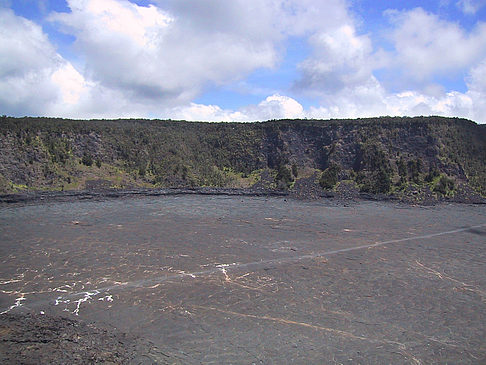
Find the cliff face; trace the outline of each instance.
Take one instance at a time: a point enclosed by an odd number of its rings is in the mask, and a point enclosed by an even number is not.
[[[486,192],[486,128],[464,119],[432,117],[402,118],[387,117],[371,119],[316,121],[287,120],[245,124],[229,123],[202,123],[175,121],[138,121],[134,120],[100,121],[74,121],[44,118],[15,118],[3,117],[0,121],[0,189],[3,193],[29,189],[75,189],[168,186],[210,186],[249,187],[253,185],[275,188],[291,189],[298,180],[304,178],[316,180],[326,189],[336,189],[343,181],[359,189],[373,193],[395,193],[412,188],[419,189],[426,187],[437,194],[453,194],[459,185],[470,188],[482,194]]]

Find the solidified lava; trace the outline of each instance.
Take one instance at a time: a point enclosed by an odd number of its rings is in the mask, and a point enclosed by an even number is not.
[[[41,364],[129,363],[238,364],[264,363],[347,364],[477,364],[486,358],[484,339],[486,335],[486,282],[485,269],[486,205],[439,204],[431,207],[416,207],[392,202],[322,199],[305,201],[282,197],[179,194],[118,199],[51,201],[41,203],[17,204],[0,209],[0,314],[0,363]]]
[[[163,354],[151,344],[112,329],[105,329],[89,324],[62,317],[55,317],[39,314],[28,314],[24,315],[12,314],[2,314],[0,318],[0,364],[92,364],[101,363],[105,364],[154,363],[166,363],[163,358]]]

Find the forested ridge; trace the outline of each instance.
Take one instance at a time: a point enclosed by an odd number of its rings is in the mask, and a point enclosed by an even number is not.
[[[345,120],[279,120],[250,123],[209,123],[162,120],[70,120],[50,118],[15,118],[3,116],[0,121],[0,192],[11,193],[26,190],[70,190],[151,187],[191,187],[202,186],[282,189],[292,191],[302,179],[312,180],[321,190],[336,191],[343,185],[374,194],[418,194],[425,191],[436,196],[452,196],[465,190],[486,196],[486,127],[465,119],[436,117],[387,117]]]

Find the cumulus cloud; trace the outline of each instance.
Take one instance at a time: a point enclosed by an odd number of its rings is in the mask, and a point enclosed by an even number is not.
[[[323,118],[389,115],[435,114],[464,116],[479,121],[486,121],[486,23],[479,23],[470,31],[419,8],[407,11],[387,11],[386,16],[390,22],[389,37],[392,47],[385,51],[376,48],[372,34],[362,34],[346,0],[332,0],[321,2],[310,0],[154,0],[152,5],[141,6],[127,0],[66,0],[71,12],[49,14],[52,25],[74,37],[72,51],[77,57],[76,66],[61,56],[38,25],[5,9],[0,10],[0,107],[4,113],[16,115],[32,114],[84,118],[148,117],[218,121],[224,120],[245,121],[285,118]],[[277,69],[285,54],[284,46],[289,37],[297,37],[309,45],[310,55],[297,66],[298,75],[288,89],[274,90],[258,84],[261,90],[269,90],[261,102],[231,110],[225,109],[218,105],[203,105],[192,102],[208,86],[214,87],[244,81],[246,76],[261,68]],[[444,89],[434,78],[456,73],[467,75],[465,92]],[[375,74],[378,69],[397,77],[399,86],[392,90]],[[303,95],[313,97],[319,104],[305,110],[296,99]],[[477,6],[480,2],[461,0],[457,6]]]
[[[276,94],[268,97],[257,105],[249,106],[242,109],[241,113],[246,116],[247,116],[248,120],[268,120],[266,119],[300,118],[304,117],[304,111],[302,105],[292,98],[282,95]]]
[[[313,55],[298,66],[303,76],[294,86],[301,90],[316,91],[320,94],[333,94],[347,88],[358,86],[368,83],[372,75],[372,48],[370,39],[366,36],[358,36],[351,25],[344,25],[330,31],[317,33],[310,38],[310,43],[313,49]]]
[[[70,64],[61,66],[55,73],[53,80],[58,87],[64,101],[78,104],[69,108],[58,105],[58,112],[72,116],[79,112],[82,116],[126,116],[142,111],[142,115],[195,115],[195,111],[202,114],[198,119],[228,119],[235,120],[302,116],[302,106],[287,96],[273,95],[257,105],[250,105],[239,111],[226,111],[214,105],[204,106],[190,102],[209,84],[226,84],[240,79],[259,68],[272,68],[277,66],[283,51],[281,42],[289,36],[309,36],[318,31],[331,30],[350,20],[344,0],[333,0],[323,3],[316,3],[310,0],[298,1],[292,0],[278,1],[237,0],[229,2],[224,0],[176,0],[160,1],[158,5],[140,6],[126,0],[67,0],[70,13],[52,13],[48,19],[65,32],[75,36],[74,50],[83,56],[84,63],[81,76]]]
[[[467,32],[456,23],[450,22],[440,19],[437,15],[429,13],[419,7],[410,11],[388,11],[387,14],[394,27],[389,37],[395,48],[393,57],[397,64],[393,65],[408,77],[418,81],[427,81],[437,75],[443,75],[459,72],[478,62],[486,57],[486,23],[478,23],[471,32]]]
[[[300,77],[294,85],[293,89],[302,93],[314,96],[319,102],[319,107],[311,107],[305,114],[308,118],[324,118],[347,117],[381,115],[386,108],[386,93],[383,87],[373,74],[374,69],[381,67],[387,55],[384,57],[381,50],[375,52],[369,35],[361,35],[357,33],[356,26],[349,16],[344,23],[332,29],[318,31],[309,38],[309,43],[312,48],[312,54],[299,65]]]
[[[471,109],[470,116],[473,119],[478,121],[482,123],[486,123],[486,59],[478,65],[472,68],[467,79],[468,90],[467,95],[471,100],[473,105]]]
[[[126,96],[148,104],[157,102],[162,106],[176,106],[189,103],[209,84],[216,85],[227,84],[241,79],[259,68],[276,68],[284,53],[283,42],[289,36],[309,36],[318,31],[333,29],[349,19],[345,0],[333,0],[322,2],[307,0],[233,0],[171,0],[159,1],[158,5],[140,6],[127,0],[66,0],[72,12],[51,14],[50,20],[62,27],[64,31],[76,37],[75,47],[85,60],[84,76],[104,87],[122,91]]]
[[[312,107],[304,113],[307,118],[347,118],[370,117],[387,115],[394,116],[432,115],[464,117],[480,123],[486,123],[486,104],[484,90],[480,91],[473,89],[463,93],[456,91],[452,91],[433,96],[422,93],[418,91],[411,90],[394,93],[387,93],[382,87],[378,87],[373,90],[363,90],[364,99],[360,99],[358,95],[347,97],[338,97],[327,106]]]
[[[81,75],[65,60],[59,55],[39,26],[32,22],[16,15],[10,9],[0,9],[0,108],[3,112],[15,115],[44,114],[49,113],[56,104],[63,101],[67,103],[76,102],[82,90],[84,81]]]
[[[338,98],[328,106],[311,107],[306,115],[310,118],[346,118],[369,117],[384,115],[399,116],[422,115],[442,115],[446,116],[455,115],[469,117],[471,109],[471,101],[469,97],[463,94],[454,92],[437,98],[425,95],[415,91],[406,91],[398,93],[386,93],[383,89],[378,87],[373,90],[358,90],[358,95]]]
[[[450,115],[466,117],[482,122],[486,120],[486,109],[483,102],[486,91],[484,83],[486,72],[482,65],[486,62],[486,23],[479,23],[470,31],[466,31],[457,24],[440,19],[437,15],[428,13],[422,9],[418,8],[408,11],[387,11],[386,15],[392,24],[389,37],[395,49],[386,51],[374,49],[370,35],[357,33],[353,20],[334,29],[315,33],[309,40],[313,50],[310,57],[299,65],[301,76],[293,88],[315,96],[319,102],[319,106],[309,108],[304,114],[309,118],[360,117],[382,115]],[[467,92],[448,90],[435,82],[435,78],[468,72],[469,68],[470,72],[467,82]],[[393,75],[395,90],[390,90],[374,75],[377,69],[383,69],[385,74]]]
[[[193,103],[188,104],[190,105],[176,107],[172,108],[166,112],[167,117],[172,119],[179,120],[204,121],[216,122],[223,121],[250,121],[246,116],[241,113],[229,110],[225,110],[216,105],[208,105]]]
[[[304,107],[293,98],[277,94],[274,94],[257,104],[245,106],[236,111],[230,110],[225,110],[216,105],[205,105],[192,103],[188,106],[177,107],[167,111],[171,118],[176,119],[207,121],[237,121],[241,122],[260,121],[272,119],[282,119],[286,118],[290,119],[303,118],[305,117]]]
[[[68,0],[71,13],[52,13],[48,19],[67,33],[75,36],[74,51],[78,53],[83,61],[81,73],[59,55],[40,26],[5,9],[1,9],[0,54],[1,89],[11,91],[3,94],[2,109],[12,115],[32,114],[86,117],[113,116],[163,116],[170,113],[170,108],[187,105],[207,83],[227,83],[241,78],[257,68],[274,66],[277,61],[278,43],[283,37],[280,27],[271,20],[279,3],[267,0],[262,8],[242,1],[211,3],[204,1],[169,1],[165,11],[155,5],[139,6],[125,0]],[[198,8],[204,8],[205,12],[194,12]]]
[[[311,35],[319,32],[332,30],[353,22],[349,9],[349,2],[345,0],[328,0],[324,1],[306,0],[283,0],[274,2],[279,4],[279,11],[274,16],[274,21],[281,26],[285,33],[293,36]]]
[[[466,14],[470,15],[474,15],[479,10],[486,5],[486,1],[484,0],[458,0],[456,4],[457,7]]]
[[[258,10],[240,2],[172,1],[165,11],[153,4],[146,7],[136,5],[126,0],[67,0],[72,12],[52,14],[50,18],[76,37],[75,47],[84,55],[86,62],[86,76],[106,87],[122,90],[128,97],[141,99],[147,102],[156,101],[164,106],[186,103],[195,97],[207,83],[225,83],[241,78],[259,67],[273,67],[278,59],[274,42],[279,40],[279,35],[272,36],[272,29],[263,25],[268,18]]]
[[[477,92],[486,93],[486,59],[479,64],[473,68],[471,70],[467,80],[469,90]]]
[[[148,112],[144,105],[139,105],[135,102],[129,102],[123,94],[88,80],[68,61],[59,55],[40,26],[22,17],[15,15],[10,9],[0,8],[0,109],[4,114],[15,115],[34,115],[79,118],[137,116],[144,115]]]
[[[152,112],[146,106],[127,99],[124,94],[88,80],[68,61],[59,55],[40,26],[22,17],[15,15],[11,10],[3,8],[0,12],[0,109],[3,114],[16,115],[32,115],[80,118],[111,117],[137,117]]]

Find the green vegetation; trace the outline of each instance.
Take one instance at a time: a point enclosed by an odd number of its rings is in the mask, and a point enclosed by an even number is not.
[[[321,175],[319,182],[320,186],[324,189],[333,189],[336,185],[338,182],[338,174],[339,174],[341,170],[340,166],[334,163],[331,163],[328,168],[325,169]]]
[[[93,162],[92,156],[84,152],[82,159],[81,158],[81,163],[86,166],[92,166]]]
[[[444,175],[441,175],[437,182],[434,185],[433,190],[438,193],[442,195],[452,195],[454,192],[455,188],[455,184],[453,179],[451,179]]]
[[[280,165],[277,170],[276,180],[277,182],[277,187],[281,189],[289,189],[294,180],[292,176],[291,171],[284,165]]]
[[[385,194],[389,193],[391,186],[391,179],[393,171],[391,167],[390,160],[382,146],[377,141],[368,141],[359,145],[359,149],[354,164],[354,169],[357,174],[356,179],[361,188],[361,191],[376,194]]]
[[[298,168],[296,164],[295,163],[291,165],[293,166],[291,167],[293,176],[296,178],[298,177]]]
[[[15,118],[5,117],[0,119],[0,192],[12,192],[24,189],[81,189],[98,184],[115,187],[225,186],[234,187],[248,187],[260,181],[262,185],[289,190],[307,169],[319,170],[319,184],[324,189],[334,189],[341,180],[353,180],[362,192],[387,194],[426,188],[438,195],[453,196],[459,184],[466,184],[486,196],[486,128],[464,119],[435,117],[397,118],[388,117],[350,120],[284,120],[261,123],[202,123],[178,121],[138,120],[100,120],[80,121],[46,118]]]

